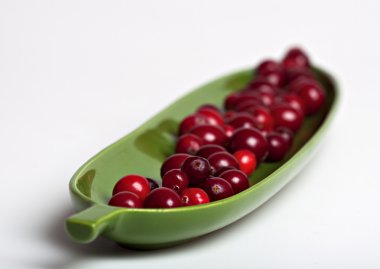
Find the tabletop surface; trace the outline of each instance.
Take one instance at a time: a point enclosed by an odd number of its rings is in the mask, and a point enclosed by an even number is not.
[[[0,177],[2,184],[0,233],[0,268],[238,268],[380,268],[380,219],[379,118],[380,114],[378,76],[380,57],[380,22],[378,1],[344,1],[322,1],[311,3],[304,1],[169,1],[0,1]],[[266,204],[233,225],[184,245],[163,250],[142,252],[124,249],[102,238],[89,245],[79,245],[70,241],[63,231],[64,219],[74,212],[69,196],[68,181],[78,167],[100,150],[129,132],[189,90],[228,72],[254,65],[264,58],[280,58],[291,45],[300,45],[310,54],[313,63],[330,71],[338,80],[342,95],[339,110],[320,150],[307,167],[288,185]]]

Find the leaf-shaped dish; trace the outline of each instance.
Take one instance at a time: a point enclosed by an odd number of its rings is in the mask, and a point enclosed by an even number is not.
[[[111,207],[107,205],[115,182],[126,174],[135,173],[156,179],[160,179],[160,167],[164,159],[174,151],[176,130],[181,119],[190,114],[200,105],[206,103],[212,103],[221,106],[224,98],[229,92],[239,90],[252,78],[252,70],[245,70],[225,76],[195,90],[180,99],[149,120],[137,129],[103,150],[88,161],[75,173],[70,182],[70,190],[75,208],[80,212],[66,219],[66,231],[77,242],[86,243],[93,241],[97,236],[102,235],[126,246],[135,248],[150,249],[165,247],[181,243],[221,228],[243,217],[261,205],[276,193],[298,173],[311,158],[331,121],[337,104],[338,94],[336,87],[331,77],[320,69],[312,68],[318,79],[326,90],[327,98],[324,107],[316,114],[306,119],[301,129],[297,134],[291,150],[283,161],[275,163],[262,163],[250,178],[251,188],[226,199],[202,205],[169,209],[135,209]]]

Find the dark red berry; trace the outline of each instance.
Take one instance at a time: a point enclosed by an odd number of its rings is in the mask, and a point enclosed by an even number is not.
[[[224,179],[231,184],[232,187],[235,194],[236,194],[244,190],[249,188],[249,181],[246,175],[246,174],[239,170],[228,170],[230,171],[226,171],[219,176],[219,177]]]
[[[232,187],[230,183],[229,183],[224,179],[216,177],[213,177],[208,179],[198,186],[202,189],[207,193],[211,201],[215,201],[219,200],[224,199],[233,195],[234,195],[234,192]]]
[[[235,103],[240,95],[240,93],[236,92],[234,92],[230,94],[225,98],[224,103],[224,108],[227,110],[231,110],[235,107]]]
[[[205,145],[208,144],[215,144],[220,145],[222,146],[226,144],[228,138],[227,137],[224,131],[221,127],[212,125],[200,125],[202,126],[197,126],[193,128],[190,132],[200,137]]]
[[[273,60],[264,60],[257,66],[256,70],[258,74],[264,73],[270,71],[275,71],[281,69],[282,69],[282,67],[281,63],[279,63]]]
[[[259,92],[255,93],[255,97],[256,95],[264,106],[269,107],[274,104],[275,99],[275,95],[267,92]]]
[[[167,171],[174,169],[180,169],[183,163],[187,158],[191,156],[191,155],[183,153],[178,153],[180,154],[174,154],[168,157],[163,163],[161,167],[161,176],[162,178]]]
[[[227,137],[230,138],[232,136],[235,129],[234,127],[228,124],[224,124],[223,127],[224,130]]]
[[[238,170],[239,166],[238,162],[234,156],[228,152],[224,151],[225,152],[217,152],[213,154],[208,157],[208,162],[209,160],[210,165],[215,172],[214,173],[223,167],[231,166],[237,168]]]
[[[230,111],[226,111],[224,115],[224,119],[226,122],[235,116],[237,112],[236,111],[228,110]]]
[[[177,192],[179,192],[188,187],[189,183],[189,181],[188,177],[185,173],[178,169],[174,169],[169,171],[163,176],[162,185],[164,187],[166,187],[172,189]]]
[[[257,162],[255,155],[249,150],[246,150],[242,149],[244,150],[239,150],[237,151],[233,154],[234,156],[237,160],[239,164],[239,169],[249,176],[250,175],[254,172],[255,168],[256,168]]]
[[[268,155],[266,159],[267,161],[272,162],[281,161],[285,156],[289,148],[288,146],[288,142],[279,134],[275,133],[271,133],[267,135],[268,145]]]
[[[187,133],[193,128],[196,126],[203,125],[208,123],[207,119],[202,115],[200,114],[193,114],[188,116],[183,119],[179,126],[179,134],[181,135]]]
[[[206,192],[203,190],[199,188],[188,188],[184,190],[180,193],[180,195],[181,201],[183,206],[189,206],[202,204],[210,202],[210,200]]]
[[[299,48],[291,48],[286,54],[282,62],[284,67],[288,69],[300,67],[309,67],[310,65],[309,60],[306,54]]]
[[[201,147],[196,154],[196,155],[207,159],[209,156],[217,152],[222,152],[227,150],[223,147],[218,145],[205,145]]]
[[[259,77],[265,80],[274,87],[280,87],[284,86],[285,82],[286,82],[286,78],[285,74],[283,70],[274,70],[272,71],[267,71],[260,73]]]
[[[292,146],[294,134],[291,130],[285,127],[281,126],[275,128],[273,132],[282,136],[283,138],[287,143],[289,149]]]
[[[256,155],[257,161],[261,161],[266,157],[268,144],[264,136],[260,132],[259,130],[251,128],[241,128],[236,130],[230,140],[229,147],[230,152],[234,153],[239,150],[246,149],[251,151]]]
[[[263,92],[271,94],[275,94],[276,92],[276,91],[275,87],[268,82],[267,83],[266,79],[260,78],[259,77],[254,80],[247,86],[246,90],[250,90],[256,92]]]
[[[298,95],[294,93],[289,93],[280,97],[280,102],[283,102],[287,104],[298,111],[300,113],[303,115],[305,114],[305,103],[302,98]]]
[[[151,178],[146,177],[146,178],[148,181],[150,186],[150,190],[151,190],[155,189],[159,187],[159,185],[156,180],[155,180]]]
[[[211,173],[211,168],[209,163],[207,159],[201,157],[195,156],[193,156],[186,159],[181,168],[181,172],[182,171],[188,176],[189,180],[191,186],[194,186],[205,180]]]
[[[236,170],[236,167],[230,166],[224,166],[222,167],[213,174],[214,177],[219,177],[219,175],[226,171],[231,170]]]
[[[300,97],[304,102],[306,115],[309,115],[314,113],[318,111],[323,105],[325,101],[326,97],[326,95],[324,89],[316,83],[303,83],[297,85],[295,91]]]
[[[256,124],[255,127],[261,130],[268,131],[272,130],[274,123],[273,118],[270,112],[267,108],[261,106],[259,107],[251,107],[246,109],[246,112],[250,114],[254,120]]]
[[[117,193],[109,200],[108,204],[112,206],[122,207],[131,208],[142,208],[143,204],[141,200],[137,194],[128,191],[125,191]]]
[[[203,144],[203,143],[202,139],[197,136],[193,134],[188,133],[179,137],[179,138],[176,145],[176,153],[185,153],[193,155],[196,153]]]
[[[207,123],[212,125],[221,126],[224,124],[224,120],[221,114],[213,109],[209,108],[202,108],[197,111],[197,114],[199,114],[205,117],[207,121]]]
[[[217,106],[213,104],[207,103],[208,104],[204,104],[199,107],[198,110],[199,111],[206,108],[209,109],[211,109],[219,113],[223,112],[221,110],[221,109]]]
[[[301,67],[298,67],[294,68],[286,69],[286,73],[287,83],[291,83],[294,81],[302,79],[314,79],[314,76],[310,69]]]
[[[133,174],[124,177],[119,180],[115,185],[113,191],[113,195],[114,195],[120,192],[127,191],[137,194],[140,198],[142,200],[147,196],[150,191],[150,185],[148,181],[145,177],[139,175]]]
[[[303,117],[301,113],[298,112],[298,111],[286,104],[280,104],[271,109],[272,114],[274,122],[274,126],[276,127],[281,126],[286,127],[290,129],[294,132],[296,132],[301,126],[303,121]]]
[[[254,127],[257,128],[257,123],[256,123],[254,118],[250,114],[242,112],[238,112],[233,118],[228,121],[228,124],[232,126],[236,129],[243,127],[246,128],[250,128]]]
[[[144,207],[147,208],[169,208],[180,207],[181,205],[181,201],[180,196],[173,190],[165,187],[161,187],[151,191],[144,201]]]

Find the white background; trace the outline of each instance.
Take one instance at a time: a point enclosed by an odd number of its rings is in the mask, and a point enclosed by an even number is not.
[[[0,167],[1,191],[0,268],[286,268],[380,268],[380,193],[379,153],[380,149],[379,117],[380,1],[268,1],[161,1],[0,1]],[[331,71],[339,81],[342,95],[339,111],[322,148],[310,164],[289,185],[263,206],[242,220],[222,230],[188,244],[165,250],[142,252],[123,249],[102,238],[91,245],[77,245],[67,238],[63,230],[64,218],[73,213],[68,190],[68,181],[77,168],[92,155],[130,131],[170,103],[193,88],[223,74],[248,66],[252,66],[265,57],[280,57],[288,47],[295,44],[303,46],[310,54],[314,63]]]

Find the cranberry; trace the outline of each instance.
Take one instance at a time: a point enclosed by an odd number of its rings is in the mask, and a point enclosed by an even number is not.
[[[124,177],[119,180],[115,185],[113,191],[113,195],[123,191],[127,191],[132,192],[138,195],[142,200],[147,196],[150,191],[150,185],[148,181],[145,177],[139,175],[133,174]]]
[[[210,202],[210,200],[206,192],[203,190],[199,188],[186,188],[188,189],[184,189],[180,194],[181,199],[183,207],[184,206],[189,206],[202,204]]]
[[[230,110],[228,111],[226,111],[224,115],[225,122],[226,121],[227,121],[234,117],[235,116],[237,112]]]
[[[187,133],[193,128],[196,126],[203,125],[208,123],[207,119],[202,115],[200,114],[192,114],[183,119],[179,127],[179,134],[181,135]]]
[[[200,114],[206,118],[208,124],[219,126],[223,125],[224,124],[224,120],[221,114],[218,112],[210,108],[203,108],[199,110],[198,109],[197,114]]]
[[[202,140],[204,144],[210,144],[225,145],[226,142],[228,138],[227,137],[223,129],[222,130],[219,126],[209,125],[200,125],[202,126],[197,126],[193,128],[190,132],[200,137]]]
[[[191,156],[192,155],[181,153],[178,154],[174,154],[168,157],[163,163],[161,167],[161,177],[163,177],[166,172],[173,169],[180,169],[183,163],[187,158]]]
[[[230,140],[229,147],[230,152],[235,152],[242,149],[246,149],[252,151],[255,155],[258,161],[263,160],[267,154],[267,149],[268,145],[266,140],[259,130],[251,128],[241,128],[236,130]]]
[[[268,145],[268,155],[266,160],[272,162],[281,161],[285,156],[289,148],[288,143],[280,134],[275,133],[271,133],[267,135]]]
[[[172,208],[181,206],[181,201],[180,196],[173,190],[165,187],[161,187],[151,191],[144,201],[144,207],[147,208]]]
[[[234,127],[228,124],[224,124],[223,127],[224,130],[227,137],[230,138],[232,136],[235,129]]]
[[[239,166],[238,162],[235,157],[231,154],[227,152],[216,152],[208,157],[208,160],[214,172],[218,171],[220,168],[230,166],[237,168],[239,168]]]
[[[258,97],[262,104],[268,107],[272,105],[273,104],[275,100],[275,96],[273,94],[266,92],[258,92],[254,95]]]
[[[285,68],[304,67],[309,67],[310,65],[309,60],[306,54],[299,48],[293,48],[289,50],[285,56],[282,62]]]
[[[275,70],[271,71],[267,71],[260,73],[259,77],[264,79],[270,84],[275,87],[280,87],[284,85],[286,80],[286,77],[284,72],[282,71],[284,70]]]
[[[214,173],[214,176],[217,177],[226,171],[231,170],[236,170],[236,167],[230,166],[224,166],[222,167]]]
[[[272,114],[274,121],[274,123],[275,127],[282,126],[286,127],[290,129],[295,132],[301,127],[303,120],[303,116],[298,111],[286,104],[279,104],[272,109]]]
[[[242,102],[237,102],[237,106],[236,104],[235,109],[237,112],[243,112],[252,107],[263,106],[263,104],[259,99],[259,97],[255,97],[254,95],[251,95],[251,98],[246,99],[241,101]]]
[[[281,126],[278,127],[274,129],[274,133],[281,135],[283,138],[287,143],[289,148],[290,148],[293,142],[294,133],[288,128]]]
[[[322,87],[315,83],[302,83],[297,86],[295,90],[297,94],[301,97],[305,104],[305,110],[307,116],[316,112],[322,107],[324,103],[326,98],[324,89]]]
[[[281,64],[273,60],[264,60],[258,65],[256,69],[258,74],[259,74],[270,71],[274,71],[278,70],[282,68]]]
[[[226,110],[230,110],[234,108],[236,100],[237,100],[240,95],[240,93],[236,92],[234,92],[230,94],[225,98],[224,103],[224,107]]]
[[[142,208],[143,204],[139,196],[136,194],[132,192],[128,191],[117,192],[109,201],[108,204],[112,206],[122,207],[133,208]]]
[[[271,114],[268,109],[265,109],[267,108],[260,106],[262,107],[251,107],[247,109],[246,108],[246,112],[250,114],[253,118],[256,124],[256,126],[255,127],[261,130],[263,130],[268,131],[272,129],[274,124],[272,115]]]
[[[181,172],[182,170],[188,176],[190,184],[191,185],[193,186],[198,184],[207,178],[211,173],[211,168],[209,163],[207,159],[201,157],[195,156],[193,156],[186,159],[181,168]]]
[[[237,160],[239,164],[239,169],[249,176],[251,174],[252,174],[256,167],[257,163],[257,161],[255,156],[250,150],[246,150],[242,149],[244,150],[239,150],[237,151],[233,154],[234,156]]]
[[[231,184],[232,187],[235,194],[236,194],[248,188],[249,188],[249,181],[246,175],[246,174],[241,171],[237,170],[228,170],[230,171],[226,171],[220,175],[221,176],[219,177],[224,179]]]
[[[151,190],[155,189],[159,187],[159,185],[156,180],[155,180],[151,178],[146,177],[146,178],[148,181],[150,186],[150,190]]]
[[[162,185],[164,187],[166,187],[172,189],[177,192],[179,192],[188,187],[189,183],[189,181],[188,177],[185,173],[178,169],[173,169],[169,171],[163,176]]]
[[[228,182],[224,179],[216,177],[213,177],[208,179],[198,186],[202,189],[207,193],[211,201],[215,201],[223,199],[231,196],[234,195],[233,189],[230,183]]]
[[[282,102],[286,103],[291,107],[295,109],[300,113],[303,115],[304,115],[305,111],[305,103],[301,97],[294,93],[289,93],[282,96],[279,101]]]
[[[202,145],[203,143],[202,139],[197,136],[196,135],[187,133],[179,137],[179,138],[176,145],[176,153],[187,153],[193,155],[197,152]]]
[[[265,79],[259,77],[254,80],[247,86],[247,90],[250,90],[256,92],[263,92],[271,94],[275,94],[276,92],[275,87],[272,85]]]
[[[223,147],[218,145],[205,145],[201,147],[196,154],[196,155],[207,159],[209,156],[217,152],[222,152],[227,150]]]
[[[256,127],[257,127],[257,123],[256,123],[254,118],[250,114],[242,112],[238,113],[232,118],[232,119],[228,121],[228,124],[232,126],[236,129],[243,127],[245,128]]]
[[[287,82],[290,83],[291,83],[294,81],[302,79],[314,79],[314,76],[312,72],[307,68],[299,67],[295,67],[297,68],[288,68],[286,71]]]
[[[217,106],[213,104],[207,103],[208,104],[204,104],[199,107],[197,111],[200,111],[206,108],[207,109],[211,109],[219,113],[220,114],[222,112],[220,108]]]

